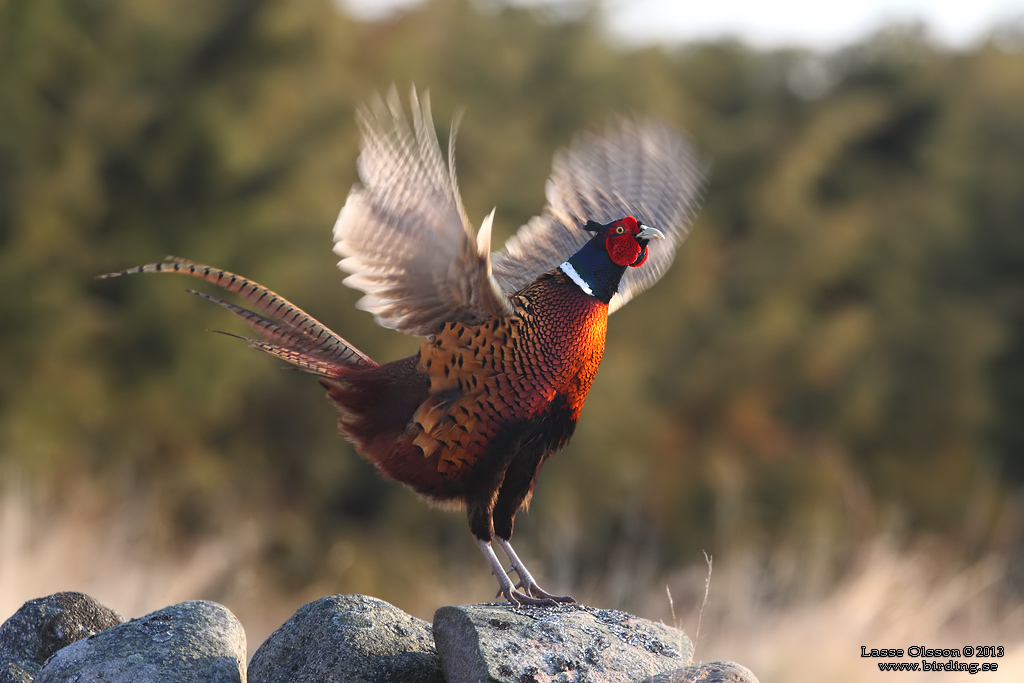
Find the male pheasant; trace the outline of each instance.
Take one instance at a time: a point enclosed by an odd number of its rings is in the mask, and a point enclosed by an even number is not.
[[[411,95],[411,126],[394,91],[358,113],[363,140],[358,166],[361,182],[352,189],[334,227],[335,252],[344,257],[339,266],[350,273],[344,283],[365,293],[358,306],[375,314],[378,324],[424,338],[417,355],[380,365],[294,305],[259,284],[229,272],[175,258],[100,277],[143,272],[173,272],[197,277],[234,292],[255,311],[203,294],[240,316],[263,337],[251,345],[317,376],[340,413],[340,431],[383,476],[405,484],[432,503],[466,508],[471,531],[498,581],[500,594],[513,604],[552,604],[573,600],[543,592],[509,544],[517,512],[528,505],[541,464],[570,439],[604,351],[608,315],[659,279],[669,266],[695,212],[701,185],[701,170],[688,141],[662,124],[639,119],[618,121],[601,134],[586,134],[556,157],[546,191],[548,205],[496,253],[490,253],[492,211],[475,234],[464,212],[454,176],[454,125],[445,164],[427,103]],[[497,543],[512,564],[507,573],[491,547]],[[514,570],[519,580],[514,586],[508,574]]]

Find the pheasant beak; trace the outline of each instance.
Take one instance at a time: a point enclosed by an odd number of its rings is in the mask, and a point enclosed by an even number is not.
[[[636,235],[636,239],[643,239],[647,240],[656,239],[665,239],[665,234],[658,229],[641,224],[641,231]]]

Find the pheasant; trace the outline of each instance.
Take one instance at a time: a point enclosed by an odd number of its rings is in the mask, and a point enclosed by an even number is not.
[[[551,605],[574,600],[543,591],[510,545],[516,513],[528,506],[540,467],[571,438],[604,351],[608,316],[664,275],[694,216],[702,185],[702,170],[689,141],[662,123],[637,118],[617,120],[602,133],[586,133],[555,157],[544,210],[519,229],[500,252],[491,253],[492,210],[475,232],[463,208],[454,174],[454,123],[445,160],[433,126],[429,103],[412,90],[409,118],[394,90],[357,112],[363,142],[357,164],[361,182],[352,188],[332,233],[341,268],[349,273],[344,283],[365,293],[357,306],[374,314],[380,325],[423,338],[418,354],[381,365],[285,299],[260,284],[232,273],[178,258],[99,276],[105,278],[144,272],[177,273],[200,278],[240,296],[252,309],[194,291],[239,315],[261,338],[245,338],[252,346],[318,377],[339,414],[340,431],[385,478],[403,483],[431,503],[466,509],[470,530],[497,579],[500,594],[510,603]],[[499,546],[512,566],[506,572],[491,544]]]

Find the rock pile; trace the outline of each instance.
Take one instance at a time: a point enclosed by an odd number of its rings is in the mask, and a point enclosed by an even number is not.
[[[150,683],[213,683],[354,682],[453,683],[495,681],[514,683],[625,681],[651,683],[758,683],[752,672],[732,662],[692,665],[693,645],[683,632],[621,612],[577,605],[544,608],[491,604],[443,607],[436,612],[433,624],[414,618],[382,600],[360,595],[329,596],[303,606],[257,649],[247,667],[245,634],[239,622],[224,606],[206,600],[181,603],[129,621],[82,593],[60,593],[28,602],[0,627],[0,683]]]

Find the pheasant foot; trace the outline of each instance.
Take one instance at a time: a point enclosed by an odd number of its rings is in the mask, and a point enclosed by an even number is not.
[[[523,592],[534,598],[554,602],[544,604],[571,603],[577,602],[570,596],[558,596],[550,594],[540,588],[513,549],[509,541],[499,537],[494,540],[502,549],[510,561],[511,565],[510,572],[514,570],[520,579],[514,588],[521,588]]]
[[[540,589],[523,567],[522,570],[529,579],[525,584],[522,579],[518,585],[513,586],[512,582],[493,550],[490,543],[481,539],[477,538],[477,543],[492,569],[492,572],[498,580],[499,588],[497,595],[502,596],[510,603],[517,607],[523,604],[541,606],[557,606],[559,599],[549,595]],[[516,563],[521,567],[522,563],[516,558],[513,562],[513,570]],[[517,571],[521,579],[524,576]],[[517,589],[523,587],[523,592]]]

